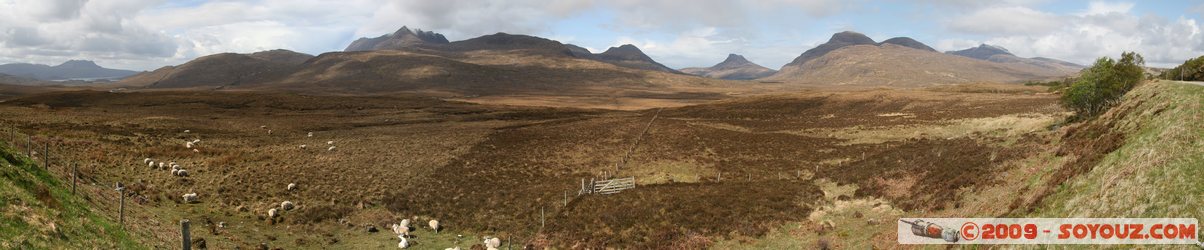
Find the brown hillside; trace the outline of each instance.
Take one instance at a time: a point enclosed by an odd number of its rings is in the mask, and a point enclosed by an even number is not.
[[[786,65],[779,73],[767,79],[789,82],[826,85],[851,85],[913,87],[976,82],[1016,82],[1030,80],[1054,78],[1067,75],[1064,71],[1017,63],[1001,63],[986,61],[965,57],[921,50],[890,44],[877,45],[856,45],[835,50],[801,65]]]

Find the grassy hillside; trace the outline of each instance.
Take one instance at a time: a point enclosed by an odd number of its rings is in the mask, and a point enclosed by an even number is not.
[[[22,155],[18,154],[6,143],[1,143],[0,148],[0,249],[142,249],[140,245],[114,222],[91,211],[87,202],[78,196],[72,194],[69,184],[60,181]]]
[[[1204,121],[1204,87],[1168,81],[1160,81],[1144,85],[1127,94],[1121,104],[1099,118],[1084,124],[1083,132],[1091,135],[1092,127],[1102,128],[1111,133],[1121,133],[1123,138],[1114,150],[1101,156],[1094,165],[1081,170],[1076,177],[1061,184],[1030,216],[1039,217],[1181,217],[1204,219],[1204,179],[1200,179],[1204,171]],[[1093,136],[1092,144],[1106,144],[1106,136]]]

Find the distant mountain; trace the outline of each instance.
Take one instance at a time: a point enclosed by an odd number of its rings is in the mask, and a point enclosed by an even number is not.
[[[707,77],[732,80],[748,80],[762,78],[776,73],[777,71],[756,64],[749,61],[740,55],[734,54],[730,54],[725,60],[711,67],[703,68],[686,68],[679,70],[685,73]]]
[[[524,53],[555,56],[565,56],[595,60],[632,68],[677,73],[681,73],[655,61],[634,46],[626,45],[612,48],[600,54],[594,54],[587,50],[578,46],[540,37],[516,34],[498,33],[478,37],[460,41],[450,42],[440,34],[429,31],[412,31],[404,26],[392,34],[374,38],[360,38],[347,47],[344,51],[403,50],[415,51],[422,50],[449,52],[481,51],[485,50],[494,51],[519,51]]]
[[[804,64],[811,60],[822,56],[830,52],[844,47],[858,45],[876,45],[876,42],[870,38],[860,33],[849,31],[844,31],[833,35],[827,42],[816,47],[808,50],[783,67],[783,69]]]
[[[91,61],[81,60],[71,60],[59,65],[53,66],[38,64],[17,63],[0,65],[0,74],[5,74],[20,77],[42,80],[93,79],[105,78],[106,79],[121,78],[136,74],[136,71],[113,69],[104,68]]]
[[[123,79],[119,84],[126,85],[160,87],[162,88],[213,87],[260,83],[265,79],[274,79],[291,73],[307,60],[314,56],[285,50],[273,50],[248,54],[224,53],[211,55],[198,58],[181,65],[165,67]]]
[[[1029,58],[1024,58],[1016,56],[1006,49],[1002,47],[984,44],[979,45],[981,46],[955,51],[948,51],[947,54],[962,56],[976,59],[1002,63],[1026,64],[1040,67],[1044,67],[1059,71],[1070,72],[1076,72],[1084,68],[1084,66],[1055,59],[1041,57]]]
[[[632,68],[658,71],[674,73],[681,73],[681,72],[658,63],[635,46],[630,44],[623,45],[609,48],[602,53],[595,54],[588,58],[617,65]]]
[[[920,42],[908,37],[894,37],[896,38],[891,38],[879,43],[879,45],[886,44],[893,44],[905,47],[913,48],[923,50],[934,52],[938,51]]]
[[[1015,82],[1056,78],[1072,74],[1078,70],[1030,59],[1018,58],[1001,48],[986,45],[964,51],[945,53],[937,52],[924,44],[909,38],[894,38],[878,43],[856,32],[841,32],[834,35],[829,41],[803,53],[790,64],[784,65],[779,72],[765,79],[777,81],[825,85],[856,85],[918,87],[935,85],[980,82]],[[978,59],[974,57],[983,57],[987,59]]]
[[[374,38],[361,38],[352,42],[344,51],[363,51],[393,49],[400,49],[425,45],[436,44],[447,44],[450,42],[441,34],[430,31],[417,30],[416,32],[411,30],[408,27],[404,26],[393,33]]]
[[[487,50],[510,51],[514,50],[538,54],[571,56],[572,54],[569,47],[557,41],[549,39],[533,36],[502,33],[497,33],[460,41],[452,42],[446,46],[431,48],[444,48],[444,50],[459,51],[470,51]]]
[[[554,92],[588,95],[612,95],[618,92],[637,91],[641,89],[653,89],[659,91],[677,86],[722,86],[726,81],[655,71],[636,69],[594,59],[594,53],[587,58],[571,56],[575,46],[551,46],[558,42],[526,36],[510,35],[493,35],[480,39],[451,43],[430,49],[424,48],[325,53],[296,64],[298,60],[269,60],[262,56],[266,53],[240,54],[227,53],[202,57],[178,66],[167,67],[134,76],[117,83],[112,87],[181,88],[264,90],[281,90],[307,92],[358,94],[374,94],[398,92],[419,92],[446,95],[543,94]],[[605,55],[625,59],[639,59],[642,53],[633,54],[613,52]],[[272,54],[291,54],[286,51],[277,51]]]
[[[984,44],[979,45],[981,46],[955,51],[948,51],[945,53],[961,56],[973,58],[983,60],[987,60],[991,57],[997,55],[1014,55],[1004,48],[996,46]]]

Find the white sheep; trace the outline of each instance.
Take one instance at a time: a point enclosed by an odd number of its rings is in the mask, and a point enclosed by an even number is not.
[[[171,171],[171,175],[174,176],[178,176],[178,173],[179,169],[172,169]]]
[[[498,249],[501,245],[501,241],[500,239],[495,237],[485,236],[483,239],[483,244],[486,248],[488,250],[498,250]]]
[[[289,183],[287,186],[287,190],[290,191],[295,190],[297,187],[298,186],[294,183]]]
[[[333,145],[333,141],[327,141],[328,146],[329,145]]]
[[[144,160],[144,164],[147,163],[151,162],[153,160],[150,158],[145,158]]]
[[[184,130],[184,133],[189,133],[192,131],[188,130]]]
[[[198,143],[201,142],[201,140],[199,139],[195,139],[191,142],[193,143],[196,144],[200,144]]]
[[[300,149],[305,150],[307,147],[307,145],[303,144],[301,146],[300,144]]]
[[[184,169],[179,169],[177,173],[177,176],[182,177],[187,177],[189,176],[188,172]]]
[[[410,220],[408,219],[402,219],[399,225],[403,227],[408,231],[410,226]]]
[[[439,223],[437,220],[433,220],[433,219],[429,221],[428,224],[432,230],[433,229],[438,235],[439,227]]]
[[[193,148],[194,144],[193,142],[186,142],[185,146],[189,149]]]
[[[280,204],[281,209],[285,211],[292,210],[295,206],[292,202],[288,201],[285,201]]]
[[[313,137],[313,132],[308,132],[307,138],[308,137]]]
[[[185,194],[182,196],[185,203],[192,203],[197,202],[199,198],[197,194],[195,193],[187,193],[189,194]]]
[[[336,149],[336,147],[334,146],[330,146],[328,149],[328,151],[332,151]]]
[[[183,169],[179,166],[181,165],[175,164],[171,164],[171,168],[172,170],[176,170]]]
[[[405,249],[409,247],[408,240],[404,237],[400,237],[399,235],[400,241],[398,244],[398,247],[402,249]]]
[[[268,127],[265,125],[261,125],[260,127],[261,129],[265,129]]]
[[[166,169],[165,164],[164,162],[159,162],[158,164],[158,168],[161,169]]]
[[[155,169],[155,162],[153,161],[149,161],[148,164],[149,167],[153,169],[154,167]]]
[[[268,210],[268,217],[270,218],[274,218],[278,216],[278,213],[276,208],[272,208]]]

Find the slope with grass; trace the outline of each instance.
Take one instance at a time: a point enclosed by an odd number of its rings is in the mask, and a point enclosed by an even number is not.
[[[115,222],[92,211],[87,201],[71,193],[70,186],[60,181],[54,176],[25,157],[15,153],[11,146],[6,143],[0,146],[0,249],[139,249],[144,248]]]
[[[1204,125],[1204,87],[1179,82],[1157,81],[1136,88],[1125,96],[1121,104],[1096,119],[1071,128],[1067,143],[1063,147],[1075,160],[1059,169],[1051,180],[1061,177],[1070,179],[1051,187],[1050,194],[1034,207],[1028,216],[1041,217],[1178,217],[1204,219],[1204,181],[1200,178],[1204,168]],[[1099,155],[1071,155],[1077,151],[1086,151],[1099,148]],[[1080,136],[1094,138],[1086,140],[1074,140]],[[1114,141],[1116,145],[1102,145]]]

